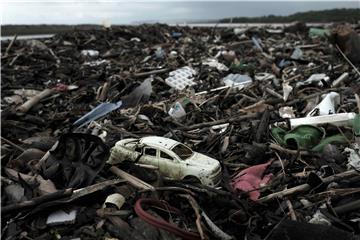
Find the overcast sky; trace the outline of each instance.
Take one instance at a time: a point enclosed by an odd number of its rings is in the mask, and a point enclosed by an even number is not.
[[[169,1],[132,1],[127,2],[123,1],[117,2],[106,0],[79,0],[75,1],[67,0],[52,0],[48,1],[32,0],[1,0],[2,24],[84,24],[88,23],[95,24],[101,24],[105,21],[109,21],[112,24],[127,24],[139,21],[153,20],[163,22],[170,22],[187,20],[216,19],[227,17],[244,16],[260,16],[272,14],[277,15],[286,15],[298,12],[312,10],[319,10],[337,8],[360,8],[360,1],[322,1],[318,2],[312,1],[286,1],[278,2],[270,1],[256,2],[252,1],[242,2],[223,2],[217,1],[209,2],[203,1],[199,2]]]

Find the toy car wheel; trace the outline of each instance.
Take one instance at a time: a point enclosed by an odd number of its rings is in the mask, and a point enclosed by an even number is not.
[[[182,180],[186,183],[191,184],[201,184],[201,182],[197,177],[193,176],[187,176]]]

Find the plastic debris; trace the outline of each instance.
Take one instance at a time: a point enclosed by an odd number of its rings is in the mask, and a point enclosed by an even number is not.
[[[330,32],[331,36],[308,38],[309,23],[294,22],[277,25],[247,24],[233,25],[220,23],[211,27],[205,27],[158,24],[82,26],[34,41],[22,39],[21,35],[1,41],[1,160],[2,164],[1,191],[2,239],[135,239],[139,240],[214,239],[267,239],[354,240],[360,233],[359,217],[360,201],[359,183],[360,87],[357,37],[360,27],[354,22],[348,27],[341,24],[315,24]],[[81,53],[86,49],[98,51],[95,55]],[[3,25],[3,31],[15,27]]]
[[[344,151],[348,154],[349,154],[347,166],[349,170],[350,169],[353,168],[357,170],[360,170],[360,148],[359,144],[356,143],[351,146],[352,148],[347,147]]]
[[[97,58],[99,55],[99,51],[95,50],[83,50],[82,49],[81,54],[86,57]]]
[[[93,109],[88,113],[76,121],[75,121],[73,125],[75,128],[79,128],[85,125],[102,117],[115,110],[119,109],[122,105],[123,104],[122,101],[120,101],[116,103],[102,103]]]
[[[176,102],[173,107],[171,107],[168,113],[170,116],[176,119],[181,119],[186,116],[186,112],[185,110],[181,104],[182,103]]]
[[[239,172],[232,180],[231,184],[234,190],[237,190],[245,192],[249,194],[249,198],[254,201],[258,200],[260,196],[260,192],[258,189],[263,186],[264,186],[268,183],[269,183],[273,175],[271,173],[269,174],[264,175],[265,171],[272,162],[272,161],[266,163],[258,165],[253,166]]]
[[[290,119],[290,124],[292,128],[294,128],[301,125],[311,125],[315,126],[327,124],[331,124],[337,126],[352,126],[353,119],[355,118],[357,114],[355,113],[338,113],[336,114],[319,116],[300,118],[298,118]]]
[[[295,47],[295,49],[290,57],[292,59],[301,59],[303,55],[303,54],[302,50],[298,47]]]
[[[340,103],[340,96],[338,93],[334,92],[330,92],[329,94],[325,95],[323,99],[314,109],[310,111],[307,115],[308,116],[325,115],[334,114],[336,113],[336,109],[335,109]]]
[[[247,75],[234,74],[230,74],[223,78],[223,81],[225,85],[230,87],[239,89],[239,90],[252,84],[252,78]]]
[[[69,188],[89,186],[91,184],[98,173],[103,168],[105,161],[109,155],[109,148],[104,144],[100,138],[89,134],[75,133],[63,134],[41,164],[42,173],[47,179],[51,179],[58,188]]]
[[[323,74],[315,74],[311,75],[308,79],[302,82],[299,82],[295,85],[298,87],[306,85],[309,85],[315,83],[319,86],[323,86],[324,84],[324,82],[328,82],[330,79],[327,75],[322,73]]]
[[[260,44],[260,40],[258,38],[254,37],[251,38],[251,39],[257,49],[259,49],[262,53],[263,51],[263,49]]]
[[[67,212],[63,210],[58,210],[50,214],[47,219],[46,222],[47,225],[53,226],[65,224],[73,224],[75,223],[77,211],[74,209],[68,212]]]
[[[221,63],[220,63],[215,59],[208,59],[201,64],[205,65],[218,69],[220,71],[227,71],[229,70],[228,67]]]
[[[294,110],[293,107],[289,107],[285,106],[286,107],[281,107],[279,110],[279,115],[283,118],[295,118]]]
[[[122,209],[121,208],[125,202],[125,200],[124,196],[118,193],[114,193],[114,194],[109,195],[106,199],[103,205],[103,209],[104,208],[108,205],[106,204],[111,204],[115,205],[118,209]]]
[[[174,88],[178,90],[182,90],[186,88],[188,86],[192,86],[197,84],[193,81],[194,79],[195,74],[196,76],[196,71],[190,67],[184,67],[177,70],[173,71],[169,73],[169,77],[165,79],[165,81],[169,86]]]
[[[312,38],[324,38],[328,36],[330,36],[330,31],[327,29],[314,28],[310,28],[309,31],[309,37]]]

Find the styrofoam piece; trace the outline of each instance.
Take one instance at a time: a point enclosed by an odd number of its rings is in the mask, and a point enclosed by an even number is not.
[[[293,107],[285,106],[280,108],[279,109],[279,115],[283,118],[295,118],[294,110]]]
[[[322,80],[326,82],[328,82],[330,79],[326,74],[322,73],[318,74],[314,74],[310,76],[307,80],[301,82],[297,82],[296,86],[298,87],[301,86],[308,85],[313,83],[317,83],[318,86],[323,86],[323,84]]]
[[[360,171],[360,145],[356,143],[351,145],[352,148],[347,148],[346,147],[344,151],[349,154],[348,159],[347,168],[350,169],[354,168],[355,169],[359,171]]]
[[[68,212],[68,213],[62,210],[58,210],[54,212],[53,212],[49,215],[48,216],[46,223],[48,225],[52,225],[71,224],[75,223],[77,211],[75,209]]]
[[[337,114],[325,115],[321,116],[309,117],[290,119],[290,121],[291,129],[301,125],[309,125],[316,126],[326,124],[330,124],[338,126],[352,126],[352,121],[355,117],[357,113],[341,113]]]
[[[86,56],[95,58],[99,56],[99,51],[95,50],[82,50],[81,53],[83,56]]]
[[[223,80],[224,84],[231,87],[241,89],[251,84],[252,82],[252,78],[247,75],[235,74],[230,74],[223,78]]]
[[[106,203],[110,203],[116,205],[118,209],[122,209],[121,208],[125,202],[125,197],[122,195],[118,193],[114,193],[114,194],[109,195],[106,199],[103,205],[103,209],[104,208],[106,207]]]
[[[165,79],[166,84],[170,85],[169,86],[174,88],[178,90],[182,90],[186,88],[188,86],[192,86],[197,84],[193,81],[194,79],[194,75],[196,75],[196,71],[190,67],[187,66],[176,70],[169,73],[169,77]]]
[[[176,102],[173,107],[172,106],[168,112],[168,114],[172,117],[176,119],[180,119],[186,116],[186,112],[182,106],[181,104],[182,103]]]
[[[255,76],[255,80],[262,81],[272,80],[276,78],[277,77],[273,74],[268,73],[264,72],[262,73],[257,73]]]
[[[331,86],[334,87],[336,87],[342,84],[344,80],[345,81],[347,78],[348,80],[349,74],[350,73],[346,72],[341,75],[335,80],[333,82]]]
[[[228,67],[223,64],[219,62],[215,59],[207,58],[209,59],[207,59],[201,64],[206,65],[207,65],[214,68],[218,69],[220,71],[227,71],[229,70]]]
[[[340,104],[340,96],[338,93],[334,92],[329,92],[331,93],[326,94],[322,101],[313,109],[307,114],[307,116],[324,115],[334,114],[336,111],[335,107]]]
[[[291,56],[289,57],[292,59],[301,59],[302,55],[303,57],[303,53],[302,51],[299,47],[295,47],[295,48]]]
[[[294,88],[290,85],[289,84],[288,82],[283,82],[282,86],[283,88],[283,98],[285,102],[287,101],[289,96],[293,89]]]

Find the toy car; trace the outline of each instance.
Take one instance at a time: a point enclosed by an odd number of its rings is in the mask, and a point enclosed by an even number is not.
[[[108,163],[115,164],[127,160],[142,164],[150,165],[158,167],[159,171],[166,177],[170,179],[196,181],[201,182],[202,184],[214,187],[220,183],[221,179],[221,167],[219,161],[197,152],[192,151],[190,148],[183,144],[174,140],[162,137],[154,136],[149,136],[138,139],[134,138],[124,139],[117,142],[115,146],[111,150],[111,154]]]

